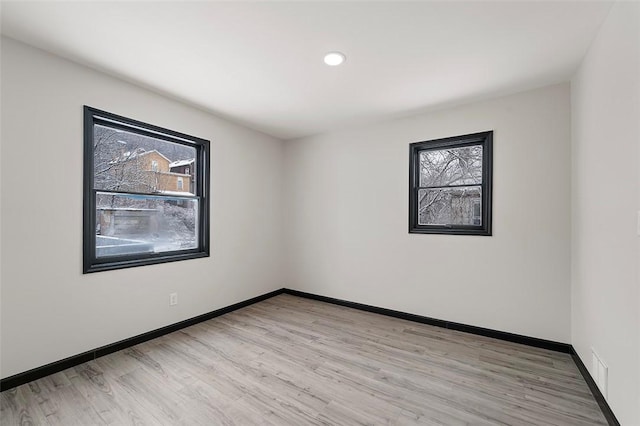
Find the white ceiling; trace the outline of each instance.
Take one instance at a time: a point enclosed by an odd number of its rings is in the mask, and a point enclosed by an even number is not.
[[[532,88],[567,80],[580,62],[611,6],[611,2],[514,2],[147,2],[2,2],[2,34],[125,79],[283,139],[288,139]],[[338,50],[347,54],[346,64],[330,68],[321,62],[325,51]]]

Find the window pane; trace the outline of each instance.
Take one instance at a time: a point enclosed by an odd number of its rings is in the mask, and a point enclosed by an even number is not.
[[[96,196],[96,258],[120,255],[146,253],[155,253],[198,248],[198,200],[178,197],[166,197],[102,193],[98,192]]]
[[[420,167],[420,187],[431,186],[468,185],[478,184],[482,184],[482,158],[483,152],[481,144],[472,146],[438,150],[429,150],[421,151],[419,155]]]
[[[480,185],[463,187],[436,189],[424,189],[418,190],[418,225],[473,225],[477,226],[482,225],[481,210],[481,196],[482,194]]]
[[[188,146],[100,125],[94,125],[94,189],[146,193],[150,194],[189,195],[195,194],[195,176],[190,171],[195,171],[196,148]],[[178,184],[178,177],[183,179],[182,189]]]

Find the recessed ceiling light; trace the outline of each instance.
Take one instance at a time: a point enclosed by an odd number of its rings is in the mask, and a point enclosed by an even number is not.
[[[341,64],[346,60],[346,56],[343,53],[335,51],[331,52],[327,53],[324,57],[324,63],[330,66],[337,66]]]

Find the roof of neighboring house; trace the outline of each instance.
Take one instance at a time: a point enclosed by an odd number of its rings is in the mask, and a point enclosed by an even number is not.
[[[132,159],[144,156],[151,153],[155,153],[166,160],[168,163],[172,161],[157,150],[146,151],[142,148],[136,148],[133,152],[127,151],[122,154],[119,159],[114,160],[109,163],[111,164],[115,164],[119,162],[127,161]]]
[[[195,162],[195,157],[194,159],[182,160],[175,161],[170,163],[169,167],[177,167],[191,164]]]
[[[152,153],[156,153],[160,156],[166,160],[170,163],[172,161],[157,150],[152,150],[150,151],[145,151],[140,153],[136,152],[131,156],[134,157],[138,156],[138,157],[146,155]]]
[[[156,192],[163,195],[167,195],[172,196],[170,195],[179,196],[193,196],[194,194],[190,192],[180,191],[172,191],[164,190],[160,190]]]
[[[190,174],[174,172],[164,172],[156,171],[155,173],[162,175],[175,176],[179,177],[183,177],[190,178],[191,176]]]

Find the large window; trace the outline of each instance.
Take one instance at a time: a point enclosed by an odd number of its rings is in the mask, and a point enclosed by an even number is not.
[[[209,141],[133,120],[84,106],[84,273],[209,256]],[[191,173],[176,164],[191,164]]]
[[[491,235],[492,152],[492,141],[493,131],[486,132],[410,144],[409,233],[457,234],[466,235]]]

